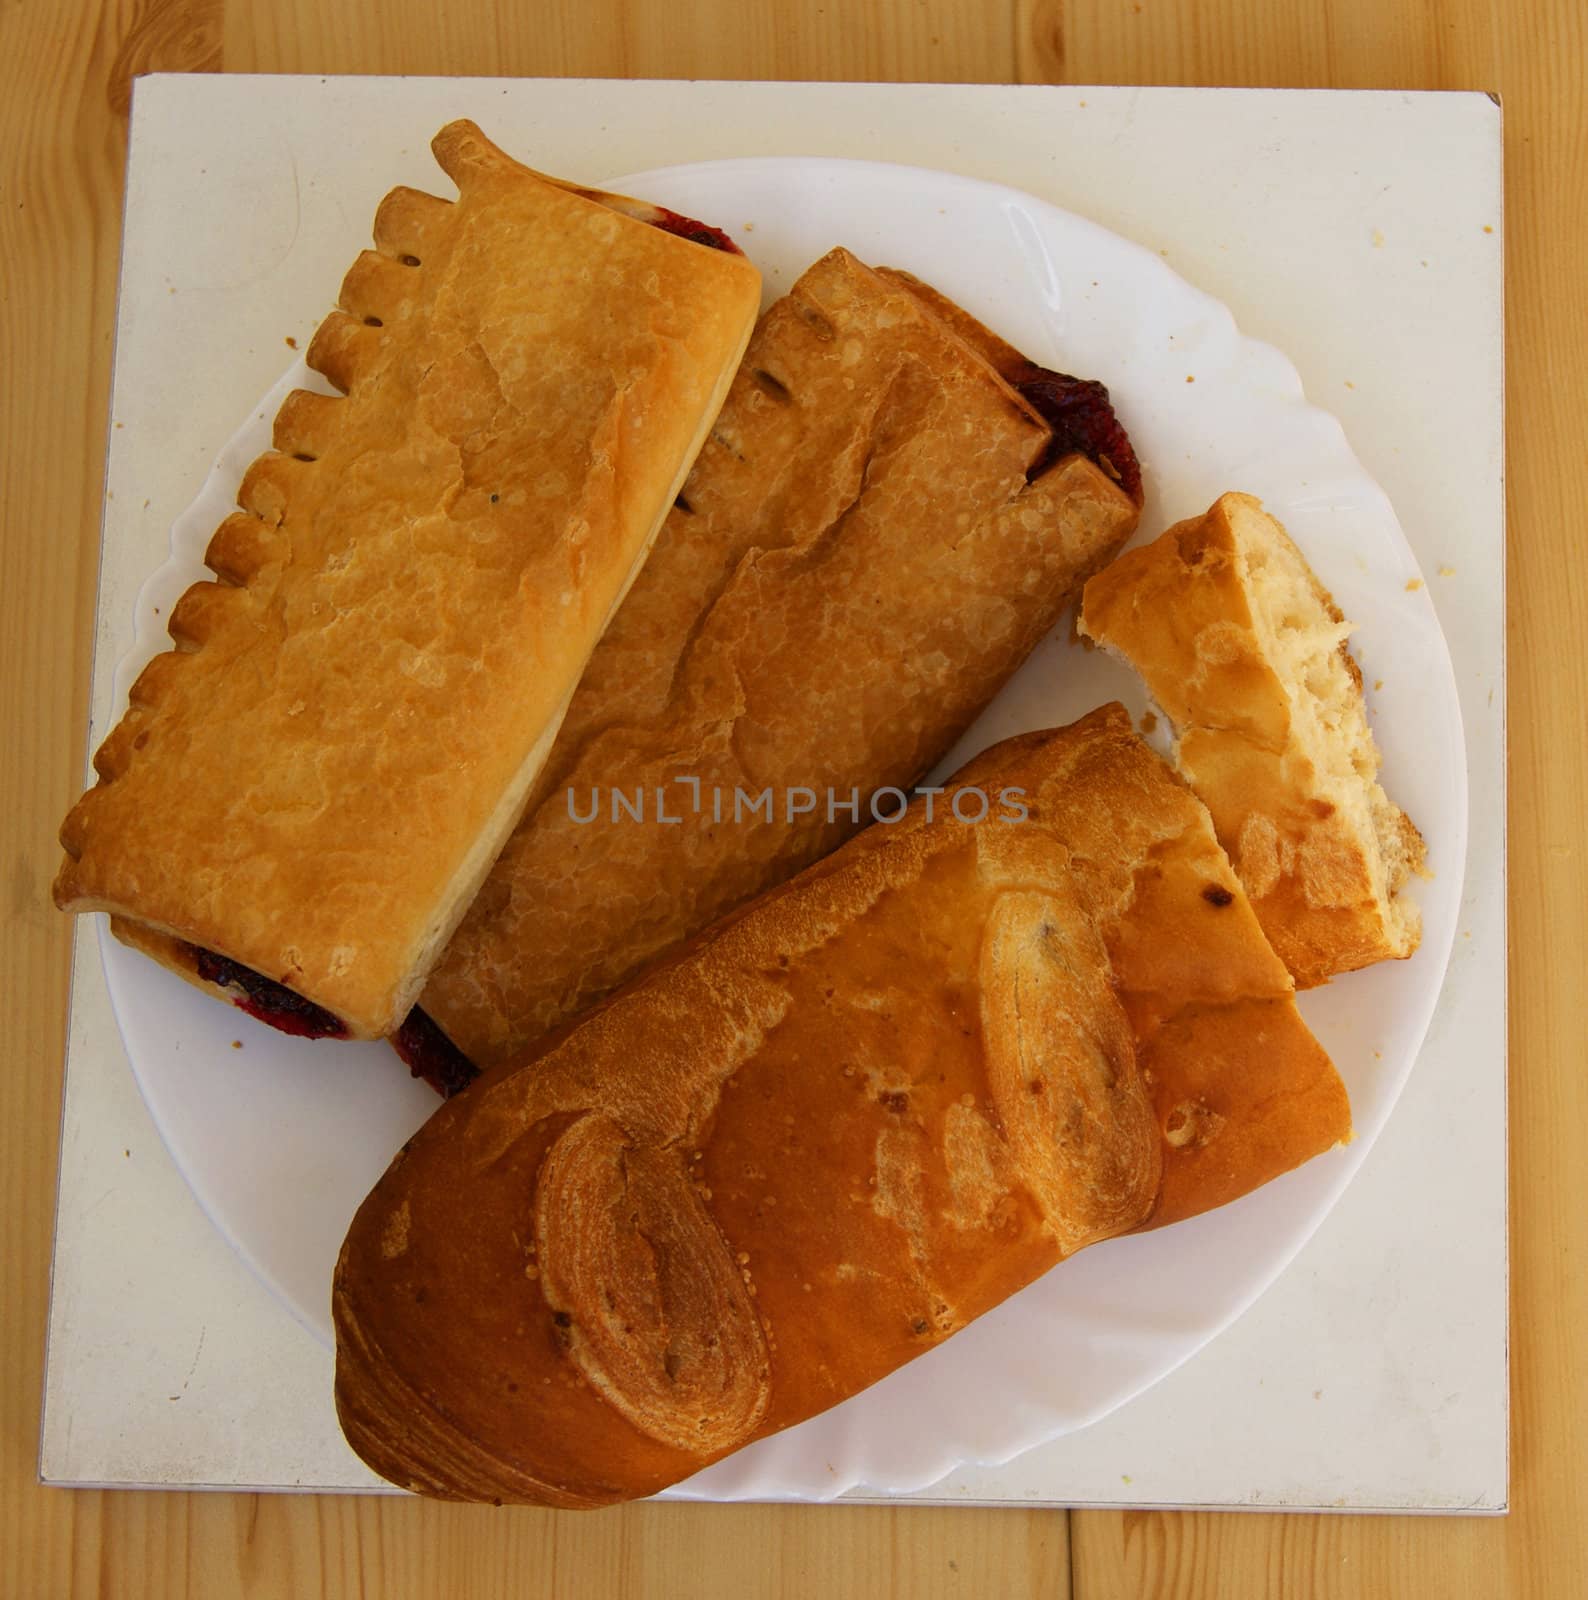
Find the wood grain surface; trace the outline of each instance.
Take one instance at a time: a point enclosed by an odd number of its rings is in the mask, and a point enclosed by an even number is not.
[[[207,1600],[228,1596],[881,1596],[1223,1597],[1572,1596],[1588,1594],[1588,1377],[1588,1167],[1578,1154],[1588,1119],[1588,1072],[1581,1064],[1588,897],[1578,819],[1588,784],[1588,694],[1580,507],[1588,501],[1588,215],[1588,9],[1571,0],[1018,0],[996,7],[954,0],[113,0],[0,0],[0,690],[7,744],[0,766],[5,922],[0,954],[0,1198],[6,1224],[0,1260],[0,1597],[93,1596]],[[74,795],[82,762],[128,85],[139,71],[490,73],[1493,89],[1504,97],[1507,142],[1512,1200],[1513,1512],[1505,1520],[918,1509],[638,1506],[587,1517],[475,1510],[383,1499],[44,1491],[34,1482],[70,930],[47,904],[57,821]]]

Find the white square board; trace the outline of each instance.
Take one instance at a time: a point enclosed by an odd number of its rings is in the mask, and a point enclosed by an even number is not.
[[[109,727],[111,670],[130,639],[134,596],[226,438],[312,333],[387,186],[432,181],[428,135],[465,114],[541,168],[586,179],[724,155],[851,155],[939,168],[1017,186],[1162,252],[1182,275],[1230,305],[1242,330],[1280,346],[1299,368],[1310,398],[1340,416],[1358,456],[1389,493],[1430,582],[1459,678],[1471,776],[1471,835],[1462,923],[1439,1011],[1408,1090],[1359,1176],[1298,1260],[1246,1316],[1187,1365],[1105,1421],[994,1468],[965,1468],[914,1499],[941,1502],[1504,1510],[1507,1489],[1501,148],[1499,108],[1487,95],[538,80],[158,76],[139,80],[133,110],[93,692],[93,746]],[[83,926],[75,954],[40,1471],[49,1483],[351,1489],[380,1486],[341,1441],[331,1404],[331,1356],[251,1276],[205,1219],[145,1114],[110,1011],[91,928]]]

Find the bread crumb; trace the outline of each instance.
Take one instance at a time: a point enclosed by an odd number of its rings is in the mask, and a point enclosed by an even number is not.
[[[1354,390],[1356,386],[1352,380],[1345,380],[1344,385],[1347,389]]]
[[[1376,679],[1373,685],[1375,692],[1382,690],[1383,686],[1384,680],[1380,679]]]
[[[243,1042],[239,1039],[234,1039],[232,1042],[232,1048],[236,1050],[241,1050],[243,1047]]]
[[[1449,565],[1441,565],[1438,569],[1438,576],[1445,578],[1455,577],[1456,573],[1456,567]]]
[[[754,223],[748,221],[743,224],[743,231],[748,232],[754,232]]]
[[[393,1260],[405,1253],[408,1247],[411,1222],[411,1214],[409,1204],[405,1198],[385,1219],[379,1243],[380,1254],[383,1260]]]
[[[1419,578],[1412,578],[1407,581],[1405,585],[1406,592],[1415,592],[1419,590],[1423,587],[1423,581]]]
[[[1142,715],[1139,722],[1140,732],[1144,735],[1149,735],[1156,729],[1158,721],[1156,714],[1152,710],[1147,710]]]
[[[1372,229],[1371,241],[1374,248],[1382,248],[1385,243],[1385,236],[1378,228]]]
[[[1495,231],[1492,225],[1484,225],[1483,232],[1486,234],[1492,235]]]
[[[1200,1149],[1214,1139],[1225,1124],[1226,1119],[1207,1105],[1201,1098],[1182,1102],[1173,1108],[1164,1122],[1162,1132],[1165,1141],[1176,1149]]]
[[[1188,384],[1194,383],[1195,379],[1194,375],[1187,375],[1184,381]]]
[[[285,337],[285,344],[290,348],[295,350],[299,347],[294,336],[289,335]]]

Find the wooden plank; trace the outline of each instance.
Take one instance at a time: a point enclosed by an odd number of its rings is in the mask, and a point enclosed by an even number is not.
[[[366,0],[329,6],[318,0],[227,0],[225,54],[228,70],[333,73],[439,73],[575,76],[1005,82],[1013,77],[1012,13],[974,0],[850,0],[606,0],[582,5],[575,0],[501,0],[496,4],[437,4],[432,0]],[[724,129],[724,155],[733,155],[732,129]]]
[[[6,1330],[0,1351],[0,1593],[47,1597],[91,1585],[104,1545],[98,1498],[46,1495],[34,1488],[70,931],[48,902],[60,815],[80,787],[113,316],[127,76],[139,61],[214,62],[203,23],[212,11],[76,5],[0,8],[0,606],[0,715],[9,733],[0,771],[0,811],[7,829],[3,931],[0,935],[0,1020],[7,1056],[0,1082],[0,1202],[6,1219],[0,1283]]]
[[[1037,1595],[1063,1600],[1070,1594],[1065,1512],[1028,1510],[642,1505],[589,1514],[447,1505],[398,1498],[26,1490],[7,1488],[7,1499],[28,1518],[4,1556],[8,1596],[113,1596],[117,1600],[208,1600],[236,1596],[273,1600],[328,1600],[348,1596],[496,1600],[545,1595],[561,1600],[689,1600],[720,1595],[745,1600],[857,1595],[872,1600],[954,1600],[991,1595]]]
[[[1405,62],[1426,52],[1440,25],[1434,10],[1402,0],[1381,7],[1355,0],[1326,4],[1313,0],[1286,6],[1266,6],[1247,0],[1213,7],[1190,0],[1158,0],[1077,6],[1062,0],[1017,0],[1017,49],[1021,81],[1280,87],[1406,87]]]

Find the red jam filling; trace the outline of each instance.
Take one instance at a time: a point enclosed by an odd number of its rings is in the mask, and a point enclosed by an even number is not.
[[[391,1041],[399,1056],[410,1068],[412,1076],[422,1079],[444,1098],[449,1098],[467,1086],[478,1074],[478,1070],[426,1013],[416,1006],[410,1012]]]
[[[1051,427],[1053,438],[1028,472],[1028,480],[1035,480],[1065,455],[1078,452],[1088,457],[1117,482],[1139,506],[1142,499],[1141,469],[1130,440],[1113,410],[1107,388],[1097,380],[1084,380],[1045,369],[1033,363],[1012,379],[1014,386]]]
[[[346,1025],[336,1016],[254,970],[200,947],[189,946],[193,953],[198,976],[204,981],[223,988],[236,1006],[251,1016],[287,1034],[310,1038],[345,1038],[348,1032]]]
[[[648,219],[650,224],[666,232],[727,253],[739,255],[744,254],[724,231],[687,217],[663,207],[654,207],[656,215]]]

